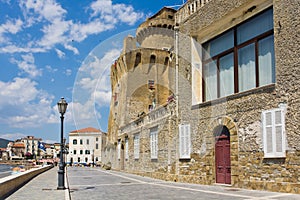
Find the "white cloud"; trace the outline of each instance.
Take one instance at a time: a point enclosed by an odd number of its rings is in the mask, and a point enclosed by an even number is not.
[[[39,42],[38,40],[38,45],[47,48],[51,48],[55,45],[59,43],[64,43],[66,42],[68,37],[67,37],[65,33],[69,30],[70,23],[66,21],[61,21],[57,19],[56,19],[49,25],[45,25],[42,30],[44,34],[44,35]]]
[[[0,138],[6,139],[9,140],[14,141],[18,139],[20,139],[25,137],[27,136],[21,133],[6,133],[4,134],[0,134]]]
[[[134,24],[140,19],[144,16],[144,14],[139,12],[135,12],[133,7],[131,5],[121,4],[115,4],[110,0],[97,0],[91,4],[91,8],[93,11],[92,17],[96,17],[99,16],[99,17],[107,22],[109,22],[113,21],[113,23],[117,23],[118,21],[126,23],[130,25]]]
[[[72,51],[75,55],[79,55],[79,51],[71,42],[81,42],[91,35],[98,34],[105,31],[114,29],[118,23],[123,23],[131,25],[135,24],[140,19],[145,15],[140,12],[136,12],[131,5],[121,4],[115,4],[110,0],[98,0],[91,3],[89,9],[86,9],[91,13],[82,12],[83,14],[90,15],[90,18],[88,22],[84,23],[76,19],[68,20],[68,11],[59,3],[55,0],[45,0],[41,1],[31,0],[20,0],[19,5],[22,12],[18,19],[12,19],[0,27],[0,42],[3,42],[0,46],[0,53],[31,53],[46,52],[55,50],[59,58],[63,58],[65,55],[61,49],[58,50],[57,45],[62,45],[67,50]],[[24,35],[28,31],[32,31],[32,29],[40,30],[33,34],[27,35],[28,39],[27,43],[24,38],[21,42],[16,43],[12,36],[3,33],[17,34],[20,30]],[[11,40],[11,43],[6,42]]]
[[[59,58],[61,59],[65,57],[65,53],[62,51],[56,48],[55,49],[55,50]]]
[[[0,27],[0,42],[5,43],[3,42],[8,43],[7,38],[9,37],[5,37],[5,35],[6,33],[15,34],[22,30],[23,21],[19,19],[8,19],[5,24],[1,24]]]
[[[96,102],[99,106],[108,105],[109,105],[111,100],[111,91],[95,91],[94,94],[95,104]]]
[[[65,49],[72,51],[75,55],[78,55],[79,53],[78,49],[70,45],[66,44],[64,45]]]
[[[26,9],[27,13],[30,13],[30,9],[31,10],[35,11],[33,12],[39,14],[40,17],[42,17],[47,20],[50,21],[54,20],[58,18],[63,18],[64,14],[68,13],[67,12],[66,10],[62,8],[59,4],[54,1],[56,0],[45,0],[41,1],[33,0],[22,0],[20,3],[21,6]]]
[[[72,70],[71,69],[67,69],[65,72],[66,76],[70,76],[72,74]]]
[[[35,77],[40,76],[42,75],[42,71],[38,69],[37,68],[35,65],[35,60],[32,54],[30,52],[29,54],[23,55],[21,56],[23,60],[21,61],[15,60],[17,59],[12,59],[11,62],[18,65],[19,69],[23,72],[21,73],[27,73],[30,77],[34,78]]]
[[[53,73],[57,72],[59,70],[56,68],[52,68],[52,67],[48,65],[45,67],[48,72]]]
[[[37,83],[27,78],[16,78],[10,82],[4,82],[0,81],[0,123],[8,125],[10,127],[16,127],[20,128],[31,127],[37,127],[47,122],[51,113],[51,104],[54,97],[42,90],[37,89]]]
[[[70,29],[70,38],[74,41],[80,42],[87,38],[89,35],[98,34],[104,31],[113,29],[114,27],[114,23],[112,23],[106,24],[97,19],[94,21],[92,21],[86,24],[82,24],[80,23],[76,24],[72,24],[71,28]]]

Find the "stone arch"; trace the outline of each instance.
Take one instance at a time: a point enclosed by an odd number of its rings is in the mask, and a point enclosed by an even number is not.
[[[239,169],[238,168],[238,154],[239,156],[238,147],[238,129],[235,122],[234,121],[231,117],[227,116],[223,116],[217,118],[213,120],[209,127],[209,134],[208,139],[212,145],[210,145],[210,149],[212,153],[212,157],[211,158],[213,163],[212,167],[213,171],[212,175],[214,176],[214,180],[216,180],[215,158],[215,134],[217,128],[223,127],[223,126],[227,128],[229,132],[230,142],[230,149],[231,169],[231,185],[236,185],[238,182],[238,177],[237,173]]]

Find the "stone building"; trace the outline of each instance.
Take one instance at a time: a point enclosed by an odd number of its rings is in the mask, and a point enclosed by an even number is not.
[[[111,162],[113,168],[173,181],[207,184],[225,184],[243,188],[287,192],[300,193],[300,149],[298,144],[300,140],[299,127],[300,90],[298,86],[300,81],[299,50],[300,43],[299,30],[300,17],[299,13],[300,2],[295,0],[278,1],[268,0],[189,0],[177,11],[166,7],[138,27],[136,36],[125,39],[123,52],[111,69],[113,94],[109,124],[108,142],[106,147],[107,161]],[[161,85],[158,80],[165,81]],[[140,46],[135,46],[136,40]]]
[[[78,129],[80,130],[71,131],[69,134],[69,153],[67,156],[67,163],[74,164],[90,164],[95,163],[102,160],[102,153],[103,145],[105,142],[105,133],[96,128],[88,127],[89,128]]]

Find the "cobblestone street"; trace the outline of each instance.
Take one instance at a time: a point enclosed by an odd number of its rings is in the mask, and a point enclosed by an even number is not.
[[[102,199],[113,200],[120,199],[124,200],[141,199],[173,199],[221,199],[225,200],[240,199],[300,199],[300,195],[289,194],[285,193],[277,193],[261,191],[246,190],[222,186],[212,186],[191,184],[170,182],[159,180],[113,171],[107,171],[97,168],[91,168],[69,167],[68,170],[68,178],[71,198],[72,200],[83,199]]]

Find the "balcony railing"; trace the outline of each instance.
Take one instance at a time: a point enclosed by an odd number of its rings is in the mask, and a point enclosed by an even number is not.
[[[165,119],[172,115],[171,114],[170,105],[168,104],[161,106],[153,110],[148,113],[144,113],[139,116],[136,120],[132,121],[119,129],[119,135],[121,135],[125,133],[128,133],[137,129],[138,128],[151,124],[154,124],[163,123]]]
[[[184,6],[183,6],[177,11],[176,16],[176,23],[180,23],[187,19],[190,15],[194,14],[195,12],[201,8],[206,4],[213,0],[188,0]]]

